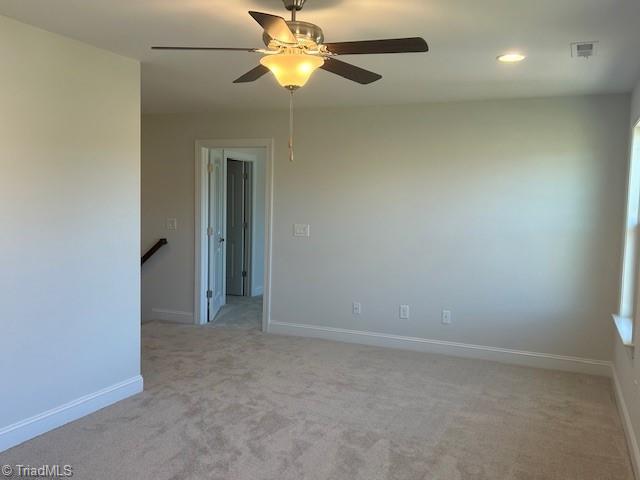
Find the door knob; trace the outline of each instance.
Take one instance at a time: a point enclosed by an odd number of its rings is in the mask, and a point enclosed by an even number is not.
[[[224,238],[220,238],[219,241],[219,243],[222,243],[226,240]]]

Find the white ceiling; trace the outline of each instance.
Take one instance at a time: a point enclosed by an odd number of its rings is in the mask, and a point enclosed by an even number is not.
[[[432,50],[426,54],[354,56],[340,58],[382,74],[383,80],[368,86],[359,85],[319,70],[304,89],[297,93],[297,106],[362,105],[425,102],[429,101],[623,92],[629,92],[640,75],[640,0],[308,0],[298,19],[316,23],[324,29],[326,41],[339,41],[416,36],[424,36]],[[286,107],[287,95],[270,74],[251,84],[235,85],[231,81],[258,64],[259,54],[224,52],[159,52],[148,49],[152,45],[191,45],[261,47],[261,29],[246,12],[255,10],[287,16],[280,0],[0,0],[0,14],[142,61],[143,108],[147,112],[185,112],[208,111],[223,107]],[[598,56],[587,60],[570,58],[570,42],[599,40]],[[511,49],[521,50],[529,56],[518,65],[504,65],[495,61],[496,55]]]

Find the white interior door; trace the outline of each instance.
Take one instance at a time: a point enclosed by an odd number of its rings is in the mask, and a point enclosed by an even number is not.
[[[208,174],[209,182],[209,227],[208,231],[209,249],[209,286],[207,294],[208,300],[208,321],[212,322],[220,309],[225,303],[225,268],[226,250],[225,235],[226,213],[226,164],[223,149],[210,149]]]

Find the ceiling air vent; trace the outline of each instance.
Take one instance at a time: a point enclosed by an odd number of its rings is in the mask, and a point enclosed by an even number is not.
[[[574,58],[588,58],[593,56],[596,54],[597,44],[599,42],[593,41],[589,42],[576,42],[571,44],[571,56]]]

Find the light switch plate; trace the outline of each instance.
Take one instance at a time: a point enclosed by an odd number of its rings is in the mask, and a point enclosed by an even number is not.
[[[310,237],[310,225],[308,224],[294,224],[294,231],[293,233],[295,237]]]
[[[177,219],[175,218],[167,218],[166,224],[166,228],[169,230],[177,230]]]
[[[410,309],[409,305],[400,305],[399,314],[400,319],[409,319],[410,315]]]

